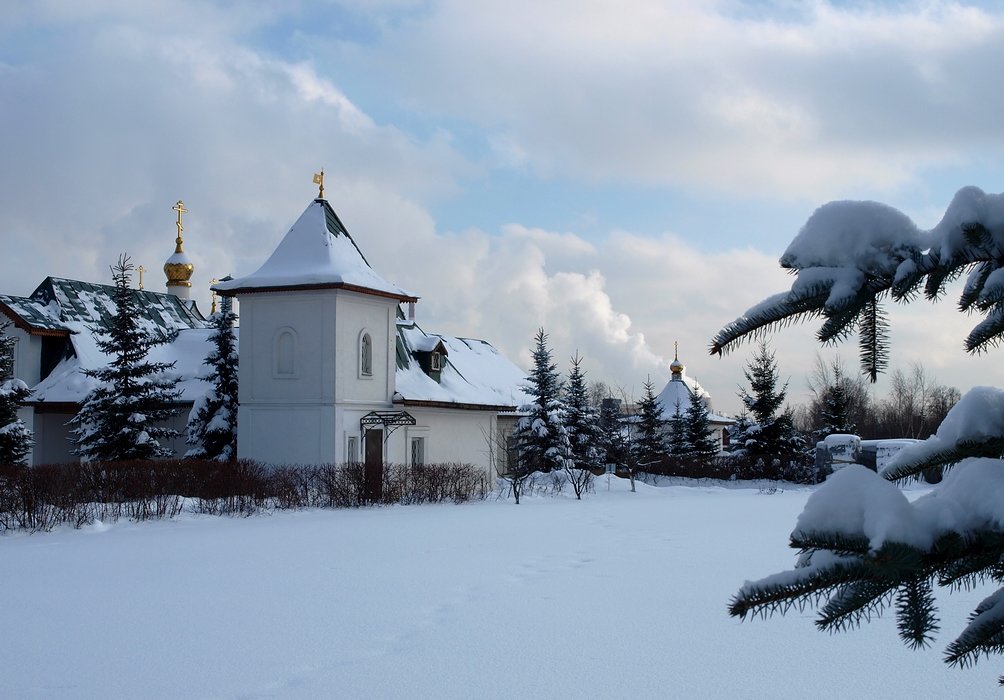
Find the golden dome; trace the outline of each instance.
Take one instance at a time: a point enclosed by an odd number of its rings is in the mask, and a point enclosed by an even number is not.
[[[177,220],[176,225],[177,229],[176,250],[164,265],[164,271],[167,278],[167,287],[191,287],[190,280],[194,271],[194,266],[187,256],[183,251],[183,243],[182,234],[184,229],[181,216],[188,211],[180,199],[172,209],[177,212]]]
[[[681,374],[684,372],[685,368],[684,364],[679,360],[678,355],[678,342],[674,342],[674,359],[670,365],[671,372],[675,375],[676,374]]]
[[[169,258],[163,268],[168,281],[167,286],[191,286],[190,280],[194,271],[194,266],[183,253],[176,253]]]

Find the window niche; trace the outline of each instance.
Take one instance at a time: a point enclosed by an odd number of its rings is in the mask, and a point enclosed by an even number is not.
[[[371,378],[373,375],[373,343],[371,334],[366,329],[360,333],[358,347],[358,358],[359,376],[362,378]]]
[[[297,340],[295,331],[290,327],[280,328],[276,333],[273,344],[273,377],[278,378],[288,379],[297,377],[296,354],[296,348]]]

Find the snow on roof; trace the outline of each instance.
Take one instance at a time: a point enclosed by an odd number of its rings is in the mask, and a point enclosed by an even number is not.
[[[339,219],[326,200],[317,199],[310,204],[293,225],[265,263],[255,273],[234,280],[217,283],[213,289],[222,292],[234,292],[308,286],[348,286],[376,292],[406,301],[415,301],[416,297],[383,279],[372,269]]]
[[[88,326],[109,328],[115,313],[114,286],[49,277],[28,297],[0,296],[0,301],[32,330],[66,331],[73,327],[89,333]],[[131,290],[139,312],[140,326],[147,331],[170,334],[177,330],[206,327],[205,321],[194,305],[171,294],[144,290]]]
[[[98,348],[94,335],[80,322],[68,322],[68,326],[74,331],[70,338],[76,356],[62,360],[50,374],[34,388],[33,401],[80,403],[96,385],[96,380],[84,374],[83,370],[99,369],[108,365],[111,359]],[[182,329],[172,342],[151,348],[147,359],[152,362],[175,362],[175,367],[165,372],[166,376],[179,379],[177,387],[182,393],[179,401],[191,402],[208,390],[210,384],[201,380],[211,369],[202,363],[212,348],[209,339],[212,328]]]
[[[396,391],[404,401],[425,401],[492,406],[516,407],[528,402],[531,398],[523,391],[527,374],[486,341],[427,333],[416,324],[408,321],[398,323],[399,347],[396,380]],[[438,382],[423,371],[413,353],[442,342],[447,352]]]

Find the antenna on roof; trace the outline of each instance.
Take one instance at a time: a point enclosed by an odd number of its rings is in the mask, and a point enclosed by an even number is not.
[[[319,190],[318,199],[324,199],[324,172],[323,167],[320,172],[314,174],[313,179],[313,183],[319,185]]]

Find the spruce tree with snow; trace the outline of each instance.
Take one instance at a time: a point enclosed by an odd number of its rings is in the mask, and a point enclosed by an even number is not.
[[[11,324],[7,322],[0,325],[0,465],[21,465],[34,446],[33,434],[18,416],[18,409],[32,392],[23,381],[13,376],[16,338],[7,334],[6,330]]]
[[[86,375],[97,380],[97,385],[85,398],[79,412],[72,420],[77,454],[89,461],[163,458],[171,456],[173,451],[160,441],[177,437],[179,432],[162,424],[178,412],[171,406],[181,396],[176,387],[177,380],[166,375],[175,363],[151,362],[146,359],[150,349],[171,339],[140,328],[137,302],[130,284],[133,267],[127,255],[122,255],[111,269],[115,288],[113,299],[116,311],[110,327],[96,331],[98,348],[110,358],[110,364],[103,368],[85,371]]]
[[[581,367],[581,358],[576,354],[571,360],[571,365],[564,397],[565,407],[565,423],[569,444],[569,458],[565,465],[566,472],[577,498],[581,498],[581,494],[590,487],[593,474],[592,470],[600,467],[599,431],[598,414],[589,400],[584,371]]]
[[[666,422],[668,439],[667,440],[667,453],[674,456],[682,456],[690,453],[690,446],[688,440],[688,432],[686,418],[686,409],[678,399],[676,403],[671,409],[670,416]]]
[[[656,394],[652,381],[649,377],[643,385],[643,395],[638,404],[638,411],[637,434],[634,444],[635,460],[639,470],[643,471],[662,462],[667,453],[665,434],[666,425],[662,415],[663,407]]]
[[[237,459],[238,369],[239,364],[236,337],[234,328],[237,317],[233,310],[233,298],[225,296],[221,300],[220,310],[209,318],[213,330],[209,338],[212,348],[202,364],[210,366],[209,374],[202,378],[211,385],[208,391],[194,403],[187,425],[187,444],[194,446],[186,452],[186,457],[226,461]]]
[[[696,392],[692,392],[684,418],[685,426],[686,440],[689,453],[699,460],[706,460],[718,453],[718,444],[710,424],[710,413],[703,399]]]
[[[611,468],[615,471],[621,470],[627,467],[629,459],[629,443],[622,420],[619,405],[619,400],[608,398],[601,401],[598,421],[599,429],[598,445],[601,464]]]
[[[527,379],[526,392],[534,398],[532,402],[520,407],[521,416],[517,422],[513,434],[521,461],[533,471],[549,472],[556,469],[563,469],[568,458],[570,449],[567,429],[565,425],[565,406],[561,398],[563,387],[556,365],[552,360],[551,350],[547,346],[547,336],[542,327],[535,336],[535,347],[532,354],[533,367]]]
[[[933,437],[902,449],[877,473],[853,464],[835,473],[810,497],[790,537],[790,546],[800,551],[795,569],[744,585],[730,604],[730,614],[743,617],[818,606],[817,627],[831,631],[854,627],[893,605],[900,638],[911,648],[929,645],[939,627],[933,586],[943,586],[953,591],[992,581],[1000,588],[977,605],[960,635],[947,646],[945,662],[965,667],[988,655],[1004,652],[1004,513],[1004,390],[978,386],[965,395],[949,412]],[[966,350],[976,354],[1004,342],[1004,196],[969,187],[959,190],[939,224],[923,232],[902,212],[875,202],[831,202],[813,214],[781,258],[781,265],[797,274],[790,290],[768,298],[722,329],[713,340],[712,353],[725,353],[743,340],[795,320],[823,317],[817,337],[823,343],[841,340],[857,329],[862,371],[874,380],[889,357],[885,301],[911,302],[921,295],[932,301],[942,296],[948,281],[967,274],[959,302],[960,311],[984,315],[965,339]],[[948,467],[947,476],[928,494],[911,501],[892,482],[915,478],[932,467]]]
[[[766,458],[771,459],[796,455],[803,447],[803,441],[795,429],[791,409],[783,408],[786,396],[787,382],[778,389],[779,373],[774,351],[770,350],[765,341],[761,341],[753,357],[748,362],[744,374],[750,385],[750,390],[742,388],[739,395],[750,421],[736,438],[741,447],[736,451],[747,457],[754,459]]]
[[[833,377],[832,382],[823,390],[821,413],[822,424],[815,432],[817,440],[822,440],[832,434],[855,434],[856,427],[850,420],[850,400],[846,378],[839,363],[835,361],[832,366]]]

